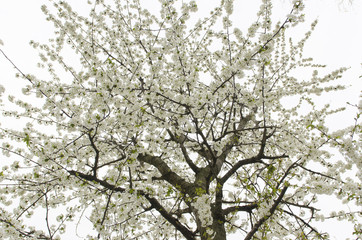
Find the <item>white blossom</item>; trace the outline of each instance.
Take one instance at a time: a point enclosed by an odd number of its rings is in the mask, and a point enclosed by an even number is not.
[[[292,239],[306,238],[313,239],[323,235],[314,227],[315,221],[327,221],[331,218],[352,222],[358,228],[359,212],[341,211],[338,205],[330,217],[317,207],[320,195],[334,196],[344,204],[361,206],[361,173],[360,119],[361,103],[338,108],[319,104],[319,95],[345,89],[343,85],[334,84],[348,68],[341,68],[328,72],[302,52],[315,27],[315,21],[306,30],[304,36],[296,42],[288,38],[288,28],[304,22],[303,1],[295,1],[284,22],[273,25],[271,20],[273,4],[271,0],[263,0],[255,21],[251,20],[248,30],[242,32],[232,20],[237,11],[232,0],[221,1],[207,17],[197,20],[200,1],[159,0],[159,13],[145,7],[139,0],[108,1],[89,1],[89,17],[78,14],[66,1],[52,2],[53,6],[43,6],[42,10],[55,29],[54,37],[48,44],[29,42],[39,53],[39,68],[47,70],[47,78],[20,72],[15,76],[27,82],[22,86],[22,94],[8,95],[0,84],[0,94],[6,103],[1,105],[0,147],[6,162],[0,172],[0,237],[13,239],[37,239],[61,239],[63,234],[72,234],[69,226],[90,224],[87,239],[228,239],[232,232],[245,238]],[[356,112],[354,125],[332,132],[325,123],[327,118],[344,111],[348,107],[353,107]],[[19,125],[7,128],[4,119]],[[33,221],[38,214],[43,214],[38,224]]]

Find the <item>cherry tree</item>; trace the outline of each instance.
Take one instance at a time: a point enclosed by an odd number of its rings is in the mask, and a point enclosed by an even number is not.
[[[207,239],[224,240],[236,233],[240,239],[328,239],[328,234],[317,229],[315,223],[326,218],[336,218],[354,223],[356,237],[361,236],[361,226],[358,222],[361,211],[339,211],[325,217],[315,205],[322,194],[334,196],[344,202],[361,206],[361,185],[360,106],[355,105],[357,112],[354,125],[332,133],[325,124],[326,117],[344,110],[318,104],[319,96],[325,92],[342,90],[346,87],[333,82],[341,77],[346,67],[324,74],[317,73],[319,69],[324,67],[303,56],[304,45],[316,25],[315,21],[303,37],[295,42],[287,36],[289,30],[304,21],[303,0],[294,1],[289,12],[281,22],[272,23],[272,0],[263,0],[255,22],[244,32],[233,24],[232,18],[235,14],[233,0],[222,0],[207,17],[194,21],[198,13],[197,1],[161,0],[157,2],[160,12],[154,13],[137,0],[121,1],[88,1],[90,12],[89,17],[78,15],[66,1],[53,2],[55,13],[43,5],[42,9],[55,28],[55,37],[47,44],[32,42],[32,46],[39,50],[40,60],[39,66],[48,70],[49,77],[43,79],[23,72],[10,60],[18,72],[17,76],[28,83],[23,89],[24,97],[8,96],[9,103],[2,105],[3,121],[7,119],[27,121],[23,129],[0,128],[1,151],[11,162],[0,171],[0,236],[4,239],[60,239],[70,226],[86,221],[93,225],[86,239]],[[42,212],[42,223],[34,225],[30,220]],[[33,104],[26,100],[27,95],[39,98]],[[336,159],[331,152],[336,150],[340,153]],[[285,104],[292,98],[293,104]]]

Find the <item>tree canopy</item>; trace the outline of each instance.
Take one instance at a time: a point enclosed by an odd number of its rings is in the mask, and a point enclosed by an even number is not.
[[[8,96],[9,103],[2,106],[3,120],[10,119],[26,123],[23,129],[0,128],[2,154],[11,158],[11,164],[3,167],[0,173],[0,236],[4,239],[60,239],[70,226],[88,220],[93,227],[86,239],[205,239],[224,240],[236,233],[241,239],[328,239],[328,233],[319,231],[314,222],[328,218],[336,218],[354,223],[356,236],[361,238],[360,211],[337,212],[325,217],[315,205],[321,194],[334,196],[344,202],[361,206],[361,145],[360,106],[351,104],[356,110],[355,125],[331,133],[325,123],[326,116],[345,110],[317,104],[320,95],[326,92],[342,90],[346,87],[334,83],[347,69],[343,67],[322,75],[317,70],[325,66],[313,63],[311,58],[303,56],[303,48],[317,23],[313,22],[302,38],[296,41],[287,37],[288,30],[304,21],[304,1],[296,0],[282,22],[274,23],[272,17],[272,0],[263,0],[254,22],[244,31],[233,25],[232,18],[235,14],[233,0],[222,0],[207,17],[194,21],[198,13],[198,1],[158,0],[159,13],[154,13],[138,0],[88,1],[90,12],[88,17],[81,16],[65,1],[54,1],[55,14],[44,5],[42,10],[54,25],[55,37],[46,44],[31,42],[32,46],[39,50],[40,66],[48,71],[50,77],[44,79],[23,72],[10,60],[18,72],[18,77],[28,82],[22,93],[39,98],[33,104],[24,97]],[[43,212],[42,223],[34,225],[28,220],[34,218],[38,210]],[[331,151],[339,150],[339,159],[333,158]],[[9,110],[10,103],[17,107]]]

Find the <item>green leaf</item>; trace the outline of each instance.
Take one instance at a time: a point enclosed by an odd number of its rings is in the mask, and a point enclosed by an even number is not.
[[[26,132],[25,137],[23,140],[29,148],[30,146],[30,138],[28,134]]]
[[[273,172],[277,169],[272,165],[269,165],[267,169],[267,173],[270,175],[274,173]]]

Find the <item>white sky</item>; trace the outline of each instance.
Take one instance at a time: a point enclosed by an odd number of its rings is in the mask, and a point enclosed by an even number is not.
[[[317,63],[327,64],[332,69],[342,66],[351,67],[341,81],[353,86],[341,93],[328,96],[325,100],[335,105],[342,106],[348,101],[352,103],[358,103],[362,87],[362,78],[358,77],[362,75],[362,26],[362,0],[354,0],[353,5],[344,4],[339,5],[339,0],[306,0],[306,15],[307,23],[299,27],[298,31],[303,33],[308,30],[310,22],[316,18],[320,20],[314,33],[306,46],[305,56],[313,57]],[[0,47],[24,73],[37,73],[36,64],[38,60],[36,51],[28,45],[30,40],[45,42],[52,37],[52,25],[46,20],[40,9],[41,5],[47,2],[46,0],[0,0],[0,38],[5,44]],[[15,94],[16,89],[22,84],[20,79],[14,77],[15,71],[1,54],[0,59],[0,84],[5,86],[8,94]],[[347,231],[351,231],[341,223],[325,226],[331,234],[333,239],[345,239]],[[241,5],[246,4],[240,17],[244,22],[249,16],[245,17],[247,12],[254,14],[250,9],[256,10],[260,1],[254,0],[235,0]],[[338,128],[352,122],[352,117],[346,118],[345,114],[340,114],[335,118],[328,120],[332,127]],[[277,10],[283,12],[289,11],[289,0],[274,0]],[[85,4],[85,0],[68,1],[81,6]],[[215,3],[219,0],[197,0],[201,4],[211,2]],[[158,0],[146,0],[152,3]],[[252,21],[244,23],[249,25]]]

